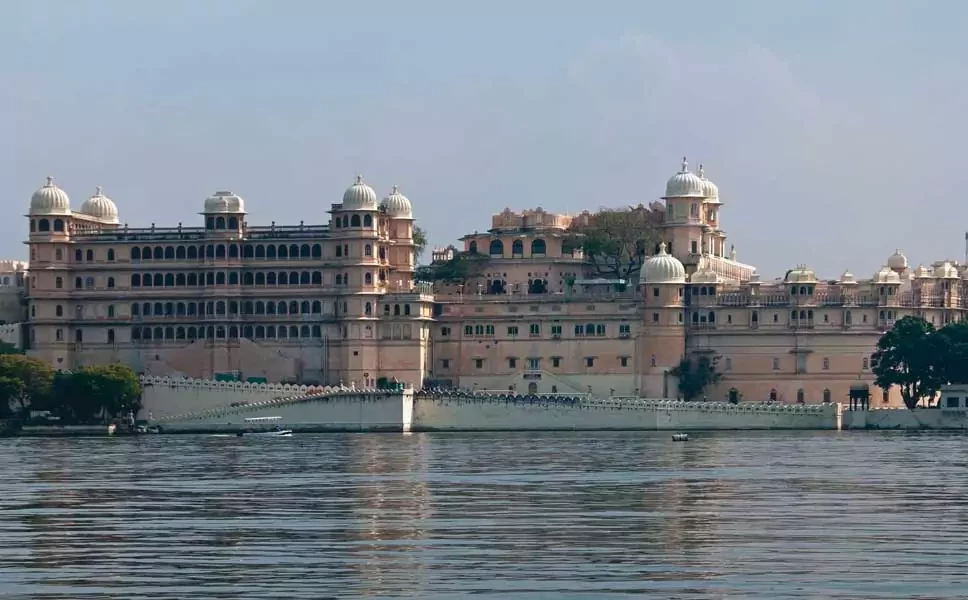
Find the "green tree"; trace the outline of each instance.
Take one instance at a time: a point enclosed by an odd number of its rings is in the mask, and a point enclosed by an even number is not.
[[[14,345],[4,341],[0,340],[0,355],[19,354],[23,354],[23,352]]]
[[[0,397],[0,403],[14,407],[23,414],[32,406],[42,407],[49,400],[54,371],[46,362],[19,354],[0,354],[0,379],[10,380],[2,387],[4,396]]]
[[[716,385],[722,378],[722,374],[717,371],[717,358],[704,355],[694,357],[683,357],[677,366],[669,372],[678,378],[678,390],[685,400],[690,401],[700,397],[708,387]]]
[[[84,422],[99,418],[123,416],[130,410],[136,414],[141,408],[141,386],[136,374],[127,366],[117,364],[82,367],[68,373],[59,373],[54,381],[54,411],[66,419]]]
[[[427,237],[426,232],[421,226],[413,225],[412,238],[414,246],[415,258],[419,259],[425,250],[427,243]]]
[[[454,256],[450,260],[421,267],[417,271],[416,276],[417,280],[466,285],[470,281],[480,277],[483,273],[489,261],[487,256],[474,253],[454,251]]]
[[[580,244],[586,260],[595,269],[598,274],[628,281],[637,276],[646,258],[652,251],[658,240],[657,227],[662,216],[641,205],[624,209],[603,209],[585,219],[577,219],[570,229],[572,237],[568,244]]]
[[[895,385],[900,388],[902,398],[906,406],[911,410],[915,409],[921,399],[934,396],[946,382],[943,363],[946,341],[945,336],[938,335],[933,325],[918,316],[907,316],[897,321],[892,328],[881,336],[872,357],[872,369],[875,376],[875,384],[885,390]]]
[[[943,383],[956,384],[968,384],[968,322],[954,322],[944,326],[935,333],[934,356],[938,361],[937,366],[940,372],[940,378]]]

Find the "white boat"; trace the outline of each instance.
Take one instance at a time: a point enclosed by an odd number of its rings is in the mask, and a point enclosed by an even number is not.
[[[273,430],[263,431],[251,431],[247,430],[238,432],[238,437],[248,437],[252,436],[267,437],[291,437],[294,432],[290,429],[284,429],[277,424]],[[263,426],[271,423],[280,421],[282,417],[276,416],[268,417],[253,417],[245,419],[246,425],[250,427],[255,426]]]

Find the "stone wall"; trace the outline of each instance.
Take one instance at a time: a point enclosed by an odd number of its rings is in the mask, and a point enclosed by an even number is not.
[[[270,400],[278,398],[298,396],[302,397],[322,392],[327,388],[295,385],[234,382],[227,382],[204,379],[146,376],[142,376],[140,380],[143,388],[143,416],[152,420],[161,420],[184,414],[203,412],[213,409],[230,407],[234,404],[246,404]]]
[[[772,429],[840,429],[840,404],[803,405],[714,403],[630,398],[613,398],[601,399],[577,396],[501,396],[477,394],[431,393],[421,392],[414,397],[413,430],[418,431],[451,430],[717,430]]]
[[[914,410],[888,408],[890,409],[874,409],[866,411],[844,411],[843,416],[843,429],[889,429],[912,430],[922,429],[937,430],[968,430],[968,409],[922,408]]]

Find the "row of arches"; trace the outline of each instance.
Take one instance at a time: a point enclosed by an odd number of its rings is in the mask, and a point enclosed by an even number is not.
[[[321,244],[315,244],[281,244],[277,245],[249,244],[211,244],[195,246],[157,246],[131,247],[130,252],[130,259],[134,261],[159,260],[200,260],[210,258],[259,258],[289,260],[294,259],[322,259],[323,249]]]
[[[545,240],[539,238],[531,241],[530,248],[532,256],[545,256],[547,252],[547,244]],[[502,240],[495,239],[490,242],[489,247],[488,254],[494,257],[503,257],[505,249],[504,244]],[[522,257],[524,253],[524,244],[523,240],[514,240],[511,245],[511,251],[512,257]],[[470,253],[474,254],[478,253],[477,241],[471,241],[468,249]]]
[[[136,273],[131,275],[130,282],[131,288],[158,287],[189,287],[234,285],[251,286],[297,286],[324,285],[323,271],[261,272],[228,272],[218,272],[188,273]],[[348,274],[338,274],[335,279],[337,286],[349,281]]]
[[[728,400],[734,403],[738,402],[740,398],[740,392],[735,388],[731,388],[728,392]],[[803,388],[799,388],[796,393],[796,401],[800,404],[805,404],[806,400],[805,390]],[[822,391],[822,403],[828,403],[832,402],[832,394],[831,389],[827,388]],[[774,402],[778,401],[779,393],[775,388],[770,390],[769,395],[769,401]]]
[[[30,219],[30,232],[32,233],[37,231],[42,232],[47,232],[51,231],[60,232],[65,232],[65,220],[58,218],[52,220],[44,218],[36,220]]]
[[[232,301],[166,302],[131,303],[131,315],[135,317],[163,316],[168,317],[219,315],[313,315],[322,313],[322,301],[271,300],[267,301],[258,300]],[[337,312],[338,304],[333,301],[333,313]]]
[[[218,339],[238,339],[242,338],[252,340],[275,339],[319,339],[323,337],[321,325],[251,325],[237,326],[212,325],[202,326],[134,327],[131,331],[131,341],[156,341]]]
[[[343,228],[356,227],[373,228],[373,220],[372,216],[368,214],[361,217],[358,213],[351,215],[345,215],[333,219],[334,228]]]

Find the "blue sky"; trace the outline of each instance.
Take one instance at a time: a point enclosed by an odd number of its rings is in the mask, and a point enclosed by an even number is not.
[[[964,256],[967,175],[963,140],[968,139],[968,38],[962,34],[968,5],[943,1],[690,2],[608,1],[568,4],[548,1],[465,3],[437,1],[373,2],[214,0],[165,2],[0,0],[0,167],[5,197],[0,215],[0,257],[23,258],[29,195],[51,174],[78,205],[101,184],[130,225],[196,223],[204,197],[219,188],[242,194],[254,222],[321,222],[358,171],[383,195],[399,183],[434,245],[444,245],[465,232],[487,229],[493,212],[537,206],[564,213],[657,199],[682,155],[705,164],[725,203],[720,219],[741,259],[771,278],[801,262],[832,278],[848,267],[859,277],[871,275],[898,246],[916,263]]]

